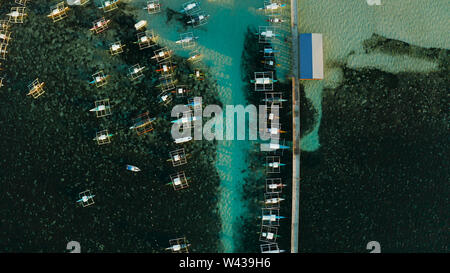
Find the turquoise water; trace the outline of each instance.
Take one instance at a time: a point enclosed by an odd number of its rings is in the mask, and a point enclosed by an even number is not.
[[[194,30],[195,35],[200,36],[197,49],[204,55],[203,61],[212,71],[213,75],[217,80],[219,91],[220,101],[225,105],[246,105],[246,100],[242,88],[241,72],[240,67],[245,33],[249,25],[266,25],[265,18],[256,9],[262,5],[262,1],[255,0],[247,1],[223,0],[213,1],[201,1],[201,9],[211,15],[208,23],[202,27]],[[222,221],[221,243],[223,252],[233,252],[239,241],[238,232],[239,218],[245,214],[246,206],[242,201],[242,190],[244,178],[244,172],[247,168],[246,157],[249,145],[247,141],[225,141],[218,141],[216,166],[221,179],[220,196],[218,208]],[[162,15],[148,15],[143,9],[139,14],[139,19],[149,20],[149,24],[161,37],[161,41],[182,56],[188,56],[189,51],[183,49],[174,42],[179,39],[179,33],[192,31],[191,27],[184,31],[178,23],[171,22],[169,26],[165,24],[166,17]],[[165,6],[178,11],[185,1],[175,0],[173,1],[164,1]],[[146,1],[132,1],[138,7],[144,6]]]

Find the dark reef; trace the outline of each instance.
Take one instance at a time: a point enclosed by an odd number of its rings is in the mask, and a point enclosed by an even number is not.
[[[182,145],[191,156],[186,166],[175,168],[167,161],[170,151],[182,146],[174,144],[170,134],[171,106],[160,105],[156,97],[160,93],[156,63],[150,59],[154,49],[139,50],[133,42],[137,40],[134,25],[137,20],[125,13],[126,4],[105,16],[113,21],[107,31],[98,35],[91,34],[89,30],[93,21],[105,15],[91,3],[84,7],[72,7],[67,18],[55,23],[47,17],[51,6],[44,1],[32,1],[27,8],[28,16],[23,24],[12,26],[13,38],[10,43],[8,60],[4,63],[5,85],[0,90],[0,145],[2,153],[0,164],[0,238],[0,252],[64,252],[67,242],[74,240],[81,243],[82,252],[163,252],[171,239],[185,235],[192,245],[191,252],[217,252],[220,221],[216,210],[219,179],[214,167],[216,143],[207,141],[193,141]],[[173,56],[178,84],[186,84],[191,91],[191,96],[201,96],[206,104],[217,104],[216,83],[206,74],[205,81],[194,81],[187,76],[194,70],[182,57]],[[138,137],[135,132],[128,130],[134,116],[147,111],[156,118],[154,132]],[[190,188],[175,192],[172,187],[166,185],[170,180],[169,175],[182,169],[191,180]],[[89,110],[94,107],[94,101],[109,98],[113,108],[111,116],[97,119]],[[27,85],[37,77],[45,83],[46,94],[35,100],[27,96]],[[133,84],[126,75],[128,67],[137,63],[146,67],[143,80]],[[100,89],[88,84],[92,74],[102,68],[110,77],[108,84]],[[94,191],[96,204],[82,209],[76,202],[79,193],[87,189]],[[92,140],[97,130],[108,129],[114,135],[110,144],[99,146]],[[109,56],[108,45],[118,40],[125,44],[125,52],[117,56]],[[133,164],[143,169],[141,173],[131,173],[125,170],[125,164]],[[0,14],[6,14],[13,3],[0,6]],[[174,99],[173,105],[187,103],[186,99]]]
[[[380,242],[382,252],[448,252],[449,189],[448,184],[449,140],[448,136],[449,124],[449,86],[448,67],[449,49],[427,49],[375,35],[363,44],[368,52],[379,51],[396,55],[406,54],[439,62],[441,71],[426,73],[404,72],[395,74],[367,68],[357,70],[342,66],[344,73],[343,81],[336,89],[324,89],[322,109],[323,113],[319,134],[321,146],[316,152],[302,152],[300,245],[302,252],[368,252],[365,245],[372,240]]]

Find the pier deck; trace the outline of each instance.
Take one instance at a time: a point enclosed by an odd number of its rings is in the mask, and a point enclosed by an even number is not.
[[[292,43],[292,89],[293,131],[293,158],[292,181],[292,200],[291,245],[291,253],[298,253],[299,210],[300,180],[300,109],[299,62],[299,42],[298,23],[297,0],[291,0],[290,6],[291,10],[291,21]]]

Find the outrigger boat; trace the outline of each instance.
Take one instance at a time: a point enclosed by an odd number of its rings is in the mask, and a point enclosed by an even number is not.
[[[284,7],[287,5],[285,4],[271,3],[271,4],[264,6],[266,7],[258,8],[258,10],[277,10],[279,8]]]
[[[171,66],[167,64],[163,64],[161,68],[159,69],[154,70],[157,72],[168,72],[172,71],[175,67],[176,66]]]
[[[267,205],[273,204],[277,204],[286,199],[283,198],[272,198],[265,200],[264,204],[265,203]]]
[[[83,197],[76,201],[77,203],[81,202],[85,203],[90,199],[91,199],[96,195],[84,195]]]
[[[155,42],[155,41],[157,37],[155,36],[150,36],[144,35],[140,37],[139,36],[138,41],[132,43],[136,44],[145,43],[150,41]]]
[[[6,15],[9,16],[15,19],[26,16],[28,15],[25,13],[20,12],[16,10],[15,10],[11,12]]]
[[[196,36],[189,36],[191,37],[186,37],[182,39],[176,41],[176,45],[177,44],[189,43],[198,39],[200,37]]]
[[[100,20],[96,22],[92,28],[89,29],[92,31],[98,32],[97,31],[97,30],[103,28],[107,26],[111,21],[110,19],[106,20]]]
[[[106,80],[109,76],[110,75],[106,75],[102,76],[97,76],[91,81],[89,81],[89,84],[92,84],[90,85],[102,82]]]
[[[63,14],[69,10],[71,9],[68,7],[61,8],[57,7],[55,7],[47,17],[51,18],[56,17],[57,17]]]
[[[275,80],[271,78],[256,78],[256,80],[252,80],[250,81],[251,83],[262,84],[269,84],[278,82],[278,80]]]
[[[196,8],[199,8],[200,3],[197,2],[193,2],[188,4],[179,12],[182,13],[187,13],[192,10]]]
[[[256,33],[256,35],[257,35],[261,34],[259,35],[263,36],[267,38],[278,37],[281,35],[275,33],[271,30],[268,30],[264,31],[260,33]]]
[[[281,130],[278,128],[268,128],[267,131],[268,132],[271,134],[275,134],[286,133],[286,131],[282,130]]]
[[[160,58],[164,58],[169,55],[173,52],[172,50],[168,50],[166,51],[162,51],[158,52],[158,54],[151,57],[151,59],[155,59],[159,57]]]
[[[188,23],[185,24],[191,24],[195,25],[196,23],[199,24],[203,21],[209,18],[210,15],[206,15],[200,14],[201,15],[196,15],[192,16],[192,19],[186,22]]]
[[[200,54],[196,54],[192,56],[187,59],[187,61],[194,61],[200,58],[201,58],[202,55]]]
[[[274,60],[270,59],[267,59],[260,62],[269,67],[271,67],[278,66],[279,68],[280,64],[276,64]]]
[[[280,238],[281,236],[271,232],[258,232],[262,235],[261,236],[269,240],[272,240],[276,238]]]
[[[180,178],[175,178],[173,182],[170,182],[166,184],[167,186],[172,185],[175,183],[175,185],[180,185],[182,183]],[[189,180],[189,177],[186,177],[186,180]]]
[[[200,102],[192,101],[192,102],[185,105],[185,106],[190,107],[200,106],[202,104]]]
[[[177,89],[171,92],[173,93],[182,94],[188,93],[186,92],[190,92],[190,90],[186,88],[182,87],[177,87],[179,88],[175,88]]]
[[[171,158],[167,159],[167,161],[174,162],[176,163],[177,162],[183,161],[182,160],[187,158],[189,155],[188,153],[187,155],[183,153],[184,154],[177,154],[175,155]]]
[[[92,139],[95,141],[102,141],[107,139],[108,138],[113,136],[113,134],[109,133],[110,134],[105,135],[107,134],[103,134],[99,136],[97,136]]]
[[[142,120],[138,122],[129,128],[131,130],[136,129],[140,127],[144,126],[150,123],[155,120],[157,119],[155,118],[151,118],[147,120]]]
[[[286,102],[287,100],[288,99],[277,98],[274,97],[270,98],[266,98],[262,100],[265,102]]]
[[[285,22],[285,20],[277,18],[272,18],[265,20],[272,23],[281,23]]]
[[[268,144],[269,148],[273,150],[282,149],[290,149],[290,147],[288,146],[283,145],[275,143],[272,143]],[[280,165],[282,166],[286,165],[284,164]],[[270,167],[270,164],[269,165]]]
[[[141,170],[141,169],[135,166],[131,165],[126,165],[126,169],[133,172],[140,172]]]
[[[166,248],[165,249],[165,250],[178,251],[183,250],[181,249],[186,249],[188,247],[192,245],[190,244],[179,244]]]
[[[199,119],[197,116],[192,116],[188,117],[183,117],[179,119],[171,121],[173,123],[187,123],[193,121],[195,121]]]
[[[287,251],[283,250],[277,249],[275,250],[270,250],[264,251],[261,253],[283,253]]]
[[[269,215],[264,215],[261,217],[260,215],[259,218],[260,218],[264,221],[267,221],[274,222],[281,219],[285,219],[287,217],[282,216],[278,216],[273,214]]]
[[[174,142],[178,144],[190,141],[191,139],[192,141],[192,137],[188,136],[189,137],[185,137],[176,139],[175,140]]]
[[[98,112],[103,111],[107,109],[110,109],[110,106],[102,105],[98,105],[98,106],[89,110],[91,112]]]
[[[266,47],[266,49],[265,47],[263,51],[260,52],[264,52],[266,54],[271,54],[279,52],[280,51],[275,50],[271,47]]]
[[[169,93],[165,93],[167,94],[160,95],[159,98],[159,103],[167,103],[171,101],[168,99],[172,99],[170,98],[171,94]]]
[[[135,75],[133,74],[137,74],[143,71],[144,71],[145,67],[145,66],[141,67],[134,67],[134,68],[131,72],[130,74]]]
[[[112,10],[113,6],[118,4],[121,1],[119,0],[107,0],[102,3],[101,7],[97,7],[100,9],[108,10],[108,9]]]
[[[150,2],[146,5],[147,6],[142,9],[146,10],[159,10],[161,8],[161,4],[152,2]]]
[[[288,186],[286,184],[278,183],[279,184],[275,183],[271,183],[273,184],[268,184],[268,188],[272,190],[274,190]]]
[[[190,77],[193,77],[199,80],[204,80],[204,75],[201,71],[200,73],[200,70],[196,70],[195,69],[194,74],[189,74]]]
[[[287,164],[275,162],[271,162],[267,164],[263,164],[263,165],[266,166],[273,168],[277,168],[281,166],[285,166]]]

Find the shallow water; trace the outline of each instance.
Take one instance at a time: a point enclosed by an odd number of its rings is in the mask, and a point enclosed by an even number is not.
[[[365,0],[351,1],[304,0],[299,3],[300,33],[323,33],[325,79],[320,82],[302,82],[307,96],[318,113],[315,128],[302,138],[302,176],[301,209],[300,248],[307,252],[366,252],[367,241],[379,240],[383,252],[411,252],[448,251],[448,241],[444,222],[448,215],[444,208],[448,202],[444,200],[449,193],[444,181],[448,180],[448,172],[441,163],[448,161],[448,155],[439,151],[448,150],[448,110],[448,60],[449,38],[447,34],[449,27],[448,15],[450,4],[448,0],[425,1],[415,0],[382,0],[382,6],[369,6]],[[364,42],[370,39],[374,33],[387,38],[406,42],[410,44],[380,42],[379,48],[364,47]]]
[[[427,1],[417,0],[383,0],[380,6],[375,5],[371,6],[364,0],[342,0],[338,1],[320,0],[305,0],[299,2],[299,33],[323,33],[324,69],[324,83],[314,82],[305,84],[306,97],[310,98],[318,114],[315,127],[310,133],[304,136],[301,142],[302,149],[306,151],[316,151],[320,146],[318,133],[322,114],[321,101],[323,86],[335,86],[341,79],[342,70],[334,64],[348,62],[351,67],[359,68],[364,67],[374,67],[390,72],[413,71],[427,72],[436,70],[436,63],[406,56],[396,57],[385,54],[374,54],[367,56],[363,48],[363,41],[370,38],[374,32],[388,38],[396,39],[424,47],[450,48],[450,38],[442,31],[450,28],[448,17],[450,10],[450,0]]]
[[[144,11],[139,11],[139,17],[148,19],[150,27],[154,29],[161,37],[163,42],[175,50],[177,54],[186,56],[190,52],[173,43],[179,39],[180,33],[192,31],[199,37],[197,49],[203,56],[203,61],[211,70],[212,74],[217,80],[219,92],[219,98],[223,105],[246,105],[246,100],[242,89],[243,85],[241,78],[240,61],[243,49],[245,33],[249,25],[266,25],[264,17],[255,10],[262,4],[256,0],[246,1],[222,0],[214,1],[201,1],[201,8],[210,16],[208,24],[193,30],[191,26],[184,30],[178,22],[171,21],[167,27],[165,23],[165,16],[160,15],[149,15]],[[245,205],[242,201],[242,190],[245,174],[244,172],[247,168],[246,157],[249,144],[247,141],[225,141],[218,141],[216,166],[221,179],[219,209],[222,221],[221,243],[223,252],[232,252],[239,243],[238,231],[239,219],[245,212]],[[181,10],[183,0],[175,0],[173,1],[163,1],[164,8],[168,7],[177,11]],[[133,1],[133,5],[143,6],[146,1]]]

